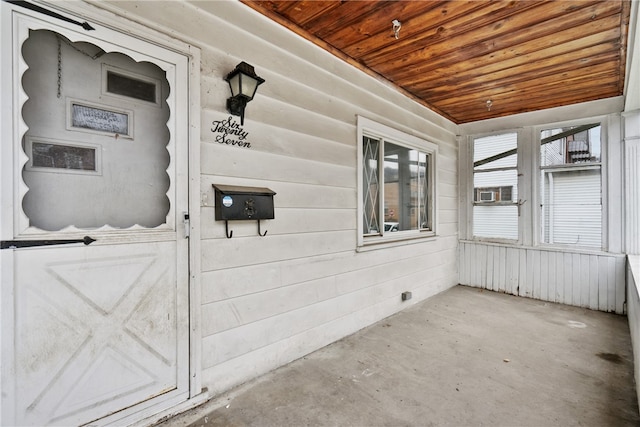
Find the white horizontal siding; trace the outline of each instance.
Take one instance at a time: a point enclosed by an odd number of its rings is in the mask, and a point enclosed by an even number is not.
[[[430,281],[425,278],[432,274],[435,280],[443,274],[439,268],[415,266],[400,276],[386,271],[380,266],[354,274],[347,273],[343,278],[339,275],[293,285],[285,288],[281,287],[259,294],[254,294],[210,304],[203,306],[203,313],[207,318],[214,319],[205,330],[205,335],[210,337],[203,341],[204,348],[211,350],[213,357],[207,362],[213,365],[220,363],[246,352],[289,337],[319,325],[348,315],[350,312],[398,297],[409,286],[413,289],[428,285]],[[238,346],[229,336],[242,335],[245,346]]]
[[[460,284],[494,290],[511,294],[603,311],[623,314],[625,309],[625,256],[602,253],[582,253],[548,249],[526,248],[476,242],[460,242],[459,251],[459,278]]]
[[[483,137],[474,139],[474,162],[482,160],[517,148],[517,133],[507,133]],[[513,154],[483,165],[479,166],[478,169],[505,167],[515,167],[517,162],[517,154]]]
[[[474,236],[481,237],[485,237],[500,238],[518,240],[518,207],[514,205],[503,206],[499,205],[477,205],[473,207],[473,230]]]
[[[549,243],[600,248],[602,239],[602,223],[601,186],[600,169],[590,170],[566,171],[547,172],[545,182],[546,204],[543,208],[545,229],[544,233],[545,241]]]
[[[201,48],[201,84],[201,159],[200,199],[201,251],[201,280],[202,384],[215,394],[301,356],[443,290],[457,284],[458,148],[455,135],[456,126],[376,79],[366,75],[238,2],[166,2],[161,9],[152,2],[114,2],[110,5]],[[364,116],[439,145],[437,199],[438,237],[392,248],[356,252],[358,195],[356,115]],[[217,143],[212,123],[229,117],[224,105],[230,94],[224,77],[240,61],[249,62],[266,82],[260,86],[254,99],[247,105],[244,127],[251,149]],[[274,191],[275,219],[261,221],[261,232],[268,231],[266,237],[258,237],[256,221],[229,222],[234,237],[226,239],[224,222],[215,220],[213,184],[268,187]],[[413,300],[402,303],[400,294],[407,289],[413,293]]]
[[[565,163],[563,145],[564,147],[563,140],[556,140],[546,144],[541,144],[541,164],[544,166],[552,165],[556,165]],[[543,131],[541,137],[543,139],[550,135],[546,135],[549,131]],[[560,129],[555,130],[554,134],[561,133]]]
[[[483,187],[508,186],[513,186],[513,200],[517,200],[518,171],[515,169],[510,170],[505,170],[489,172],[478,172],[474,174],[474,188]]]

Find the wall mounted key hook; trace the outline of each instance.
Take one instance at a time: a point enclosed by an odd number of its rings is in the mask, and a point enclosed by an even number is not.
[[[261,233],[260,222],[260,220],[256,221],[258,222],[258,234],[262,237],[266,236],[266,235],[268,231],[266,231],[263,233]]]
[[[229,220],[225,221],[225,233],[227,238],[232,238],[233,234],[233,230],[230,231],[228,225],[228,221]],[[262,234],[261,229],[260,220],[257,221],[258,227],[258,235],[262,237],[264,237],[266,236],[268,231],[266,231],[263,233]]]

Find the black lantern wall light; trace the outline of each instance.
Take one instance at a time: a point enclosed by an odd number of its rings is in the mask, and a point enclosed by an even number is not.
[[[247,103],[252,100],[259,85],[265,82],[264,79],[256,75],[254,67],[243,61],[237,65],[235,69],[228,74],[225,79],[229,84],[231,90],[232,96],[227,99],[227,110],[233,115],[241,116],[241,125],[244,125],[244,111]]]

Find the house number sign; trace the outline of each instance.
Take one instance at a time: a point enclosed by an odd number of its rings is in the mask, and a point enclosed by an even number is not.
[[[125,135],[129,135],[129,116],[125,113],[98,108],[77,104],[72,104],[72,127],[89,129],[103,132],[107,132]]]
[[[226,119],[212,122],[212,126],[211,130],[215,135],[215,141],[221,144],[225,144],[245,148],[251,148],[251,143],[247,140],[248,132],[243,129],[237,121],[235,121],[231,115]]]

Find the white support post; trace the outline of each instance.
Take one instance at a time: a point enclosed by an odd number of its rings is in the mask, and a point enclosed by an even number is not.
[[[627,254],[640,254],[640,110],[623,113],[624,123],[625,170],[625,233],[626,239],[625,246]]]

